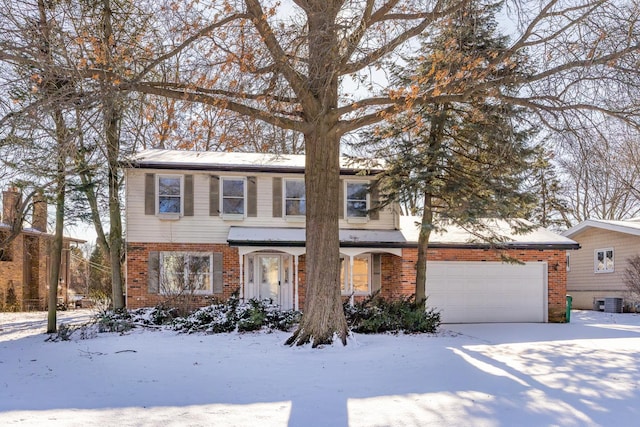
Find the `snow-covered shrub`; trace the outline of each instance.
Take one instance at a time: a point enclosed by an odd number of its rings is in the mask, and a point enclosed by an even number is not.
[[[348,325],[353,332],[362,333],[404,332],[409,333],[435,333],[440,324],[440,314],[432,309],[425,310],[420,304],[416,304],[413,297],[407,297],[398,299],[388,300],[376,293],[362,301],[351,306],[345,303],[344,307]]]
[[[99,332],[125,332],[131,330],[134,326],[131,314],[126,309],[114,310],[116,311],[108,310],[99,311],[96,317],[96,322]]]

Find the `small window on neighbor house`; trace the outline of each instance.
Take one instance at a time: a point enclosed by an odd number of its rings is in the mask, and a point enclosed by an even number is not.
[[[566,271],[570,271],[570,255],[568,252],[566,255]]]
[[[182,210],[182,193],[183,191],[182,176],[174,175],[157,175],[157,181],[158,195],[157,214],[180,214]]]
[[[368,213],[368,183],[364,182],[346,182],[346,214],[347,218],[366,218]]]
[[[212,283],[212,254],[204,253],[160,252],[160,293],[170,295],[176,295],[193,293],[196,294],[209,294],[213,292]]]
[[[304,179],[287,179],[284,181],[285,191],[285,216],[304,216],[306,213],[306,207],[305,186]]]
[[[244,178],[225,178],[221,178],[222,186],[221,197],[222,203],[222,215],[234,215],[243,216],[245,213],[245,204],[246,196],[245,191],[246,187]]]
[[[611,247],[606,249],[597,249],[594,254],[594,269],[596,273],[606,273],[614,271],[614,251]]]

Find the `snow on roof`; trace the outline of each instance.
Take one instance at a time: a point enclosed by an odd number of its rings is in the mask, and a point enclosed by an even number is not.
[[[588,228],[597,228],[612,231],[634,235],[640,235],[640,222],[638,218],[627,220],[611,220],[589,219],[584,221],[562,233],[563,236],[572,237]]]
[[[133,167],[154,168],[168,168],[226,170],[280,170],[303,171],[305,167],[305,155],[283,154],[224,152],[213,152],[149,149],[141,152],[128,159],[125,163]],[[366,169],[381,170],[380,161],[376,161],[377,164],[372,167],[371,165],[358,164],[353,160],[346,157],[341,157],[340,162],[342,170],[361,170]]]
[[[542,227],[535,227],[526,233],[516,233],[514,229],[518,224],[524,227],[534,227],[532,223],[523,219],[514,219],[510,221],[495,219],[488,219],[483,222],[490,232],[500,237],[507,246],[564,247],[568,249],[578,249],[578,244],[574,241]],[[442,226],[442,231],[436,230],[430,234],[430,245],[434,246],[441,245],[472,245],[485,244],[492,239],[485,231],[473,232],[457,225]],[[421,218],[413,216],[400,216],[400,228],[408,241],[417,243],[420,229]]]
[[[401,230],[340,229],[340,241],[342,246],[363,247],[367,246],[388,247],[406,247],[415,246],[418,241],[420,217],[400,217]],[[228,242],[233,245],[303,246],[305,242],[305,228],[238,227],[231,227],[228,236]],[[506,246],[518,246],[542,248],[553,247],[568,249],[577,249],[578,245],[575,241],[552,232],[543,228],[537,228],[525,234],[515,234],[508,221],[491,220],[491,230],[505,239]],[[460,227],[452,226],[447,226],[447,232],[439,231],[431,233],[430,246],[486,246],[488,241],[480,239],[475,235]],[[523,220],[518,220],[524,225],[529,226],[533,224]]]

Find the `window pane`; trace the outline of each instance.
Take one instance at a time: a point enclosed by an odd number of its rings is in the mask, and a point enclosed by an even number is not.
[[[608,250],[607,252],[606,250],[606,270],[613,270],[614,267],[613,262],[613,252],[612,250]]]
[[[236,198],[224,198],[223,201],[223,214],[244,214],[244,199]]]
[[[347,201],[347,217],[366,217],[367,211],[366,202],[358,201]]]
[[[180,196],[180,177],[159,177],[158,181],[159,183],[159,195]]]
[[[368,272],[369,272],[368,258],[361,258],[355,257],[353,265],[353,273],[354,293],[369,293],[369,285],[368,281],[369,276]]]
[[[293,198],[300,199],[305,198],[305,186],[303,180],[288,180],[285,182],[286,192],[286,198]]]
[[[159,204],[158,209],[159,213],[180,213],[180,197],[168,196],[159,196]]]
[[[177,293],[184,289],[184,255],[168,253],[162,255],[162,272],[160,285],[163,293]]]
[[[244,180],[228,179],[223,179],[223,197],[240,197],[244,198]]]
[[[286,215],[290,216],[295,215],[306,215],[306,205],[305,200],[286,200]]]
[[[189,289],[202,291],[211,289],[210,272],[210,256],[189,255],[188,269],[189,273],[188,275],[189,279],[187,286]]]
[[[362,200],[366,200],[367,190],[367,184],[361,183],[347,183],[347,199]]]

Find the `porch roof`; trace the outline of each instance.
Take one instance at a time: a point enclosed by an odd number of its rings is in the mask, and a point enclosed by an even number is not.
[[[230,245],[235,246],[305,246],[306,237],[304,228],[247,227],[231,227],[228,236],[228,241]],[[341,229],[339,235],[340,243],[341,247],[369,247],[394,248],[407,246],[407,242],[405,237],[400,230],[374,230],[352,229]]]

